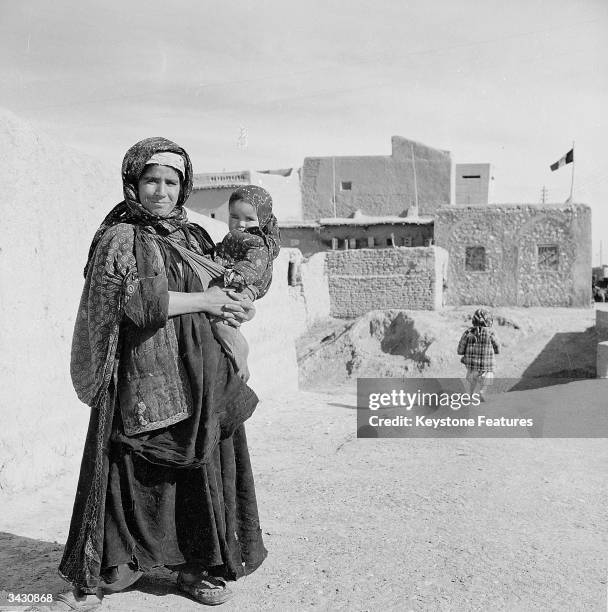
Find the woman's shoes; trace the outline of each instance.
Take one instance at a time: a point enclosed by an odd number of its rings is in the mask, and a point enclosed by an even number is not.
[[[231,599],[234,595],[233,591],[228,587],[223,579],[208,575],[206,572],[191,582],[185,580],[181,571],[177,579],[177,585],[180,590],[204,605],[220,605]],[[53,610],[91,612],[98,609],[102,603],[101,597],[97,595],[80,593],[77,589],[58,595],[53,606]],[[135,571],[125,576],[119,576],[119,580],[110,584],[117,586],[117,582],[134,582],[141,576],[142,572]],[[120,584],[124,588],[129,585]]]
[[[219,605],[226,602],[233,597],[234,593],[226,584],[222,579],[205,574],[193,582],[188,582],[184,580],[182,573],[180,573],[177,579],[177,585],[180,590],[186,593],[199,602],[205,605]]]
[[[74,610],[82,612],[87,612],[95,610],[101,606],[102,602],[101,598],[96,595],[90,594],[84,594],[78,593],[75,589],[66,593],[58,594],[52,608],[54,610]]]
[[[131,586],[143,576],[144,572],[133,568],[128,564],[121,564],[123,565],[114,566],[107,571],[103,578],[103,582],[100,588],[101,588],[102,593],[106,594],[119,592]]]

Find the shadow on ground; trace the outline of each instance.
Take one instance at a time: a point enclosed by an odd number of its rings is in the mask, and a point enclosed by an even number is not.
[[[69,585],[59,577],[57,570],[64,548],[62,544],[33,539],[5,532],[0,532],[0,590],[14,593],[51,594],[56,595],[69,589]]]
[[[58,568],[64,549],[62,544],[29,538],[6,532],[0,532],[0,602],[0,606],[7,605],[4,596],[8,594],[52,595],[55,601],[58,594],[69,591],[71,586],[58,575]],[[123,591],[124,593],[135,591],[158,597],[175,594],[181,594],[176,585],[175,573],[165,568],[156,568],[143,576],[135,585]],[[111,601],[116,595],[109,594],[104,597]],[[40,608],[47,609],[48,605]],[[190,601],[186,597],[185,602]]]
[[[556,333],[534,360],[525,370],[520,381],[512,387],[510,391],[528,390],[561,384],[583,379],[596,378],[596,366],[595,362],[598,338],[595,327],[591,327],[583,332],[574,332]]]

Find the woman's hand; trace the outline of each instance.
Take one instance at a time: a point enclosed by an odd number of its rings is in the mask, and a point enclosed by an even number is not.
[[[200,294],[201,304],[201,311],[227,320],[232,318],[237,313],[244,313],[244,309],[241,305],[241,301],[236,297],[231,296],[228,291],[218,286],[212,286]]]
[[[239,323],[250,321],[255,316],[256,310],[252,301],[249,296],[243,293],[239,293],[230,289],[225,292],[232,298],[239,301],[239,303],[243,310],[243,312],[235,312],[234,314]]]
[[[229,296],[227,291],[217,286],[213,286],[202,292],[189,293],[169,291],[169,317],[196,312],[203,312],[217,317],[236,327],[240,326],[240,316],[244,315],[242,320],[246,320],[246,306],[241,305],[241,300],[236,297]]]

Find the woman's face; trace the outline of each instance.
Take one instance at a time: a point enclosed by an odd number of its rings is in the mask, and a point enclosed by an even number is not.
[[[230,230],[236,229],[243,230],[252,227],[258,227],[259,224],[257,212],[254,206],[243,200],[236,200],[229,205],[229,217],[228,224]]]
[[[139,200],[146,210],[152,214],[159,217],[165,217],[169,215],[177,204],[179,198],[181,185],[179,173],[173,168],[168,166],[154,165],[147,165],[138,182],[138,194]]]

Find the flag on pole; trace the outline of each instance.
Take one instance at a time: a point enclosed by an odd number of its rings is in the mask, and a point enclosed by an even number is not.
[[[574,152],[573,148],[566,153],[563,157],[556,162],[550,165],[551,172],[557,170],[566,164],[573,163],[574,159]]]

